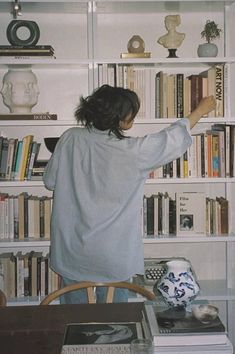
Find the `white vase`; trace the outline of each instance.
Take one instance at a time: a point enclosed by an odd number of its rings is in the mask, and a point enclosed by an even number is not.
[[[32,107],[36,105],[38,101],[39,90],[36,76],[30,68],[25,67],[21,68],[17,67],[18,68],[10,68],[3,78],[3,85],[1,91],[3,98],[4,103],[9,109],[11,113],[31,113]]]
[[[218,48],[216,44],[212,43],[204,43],[199,45],[197,51],[199,57],[216,57],[218,53]]]
[[[164,299],[168,305],[176,307],[180,306],[184,307],[188,307],[198,294],[200,289],[189,261],[185,260],[174,259],[166,262],[166,272],[157,284],[157,289],[162,295]]]

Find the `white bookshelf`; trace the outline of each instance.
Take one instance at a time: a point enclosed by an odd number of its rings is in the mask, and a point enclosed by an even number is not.
[[[235,91],[235,47],[232,33],[235,13],[235,1],[199,1],[185,0],[181,1],[131,0],[82,1],[74,0],[69,1],[55,0],[21,0],[23,19],[35,20],[40,28],[41,36],[38,44],[50,44],[54,47],[56,58],[42,59],[29,59],[0,58],[0,81],[10,65],[29,65],[37,76],[40,90],[38,102],[33,111],[57,113],[58,121],[0,121],[0,131],[10,137],[22,138],[25,134],[34,134],[36,140],[42,143],[40,159],[48,159],[50,155],[43,143],[44,136],[59,136],[68,128],[76,125],[73,114],[80,95],[86,96],[97,86],[98,64],[133,65],[155,72],[162,70],[168,72],[198,73],[217,63],[225,63],[228,69],[228,83],[226,99],[227,112],[225,118],[203,118],[195,128],[194,133],[205,130],[215,123],[235,124],[235,100],[233,99]],[[148,179],[146,185],[146,194],[162,191],[169,191],[172,195],[177,191],[205,191],[208,195],[215,196],[221,194],[227,197],[230,203],[230,232],[227,236],[181,238],[177,237],[163,237],[143,239],[145,253],[145,257],[176,256],[184,256],[192,262],[202,289],[200,297],[212,301],[222,303],[225,309],[230,338],[235,345],[235,327],[233,320],[235,313],[235,282],[234,278],[235,264],[235,202],[233,197],[235,192],[235,178],[173,178],[153,180]],[[169,59],[167,50],[157,43],[157,39],[165,33],[164,18],[167,14],[181,14],[181,24],[177,30],[186,33],[185,40],[177,51],[178,58]],[[216,42],[220,54],[215,58],[197,58],[197,46],[203,42],[200,35],[207,18],[215,20],[223,30],[221,39]],[[50,245],[48,240],[29,240],[20,242],[4,240],[0,240],[0,253],[26,253],[33,250],[48,254]],[[145,119],[136,119],[131,135],[142,135],[161,129],[175,121],[175,119],[155,119],[152,107]],[[0,191],[16,194],[26,190],[39,195],[47,194],[42,181],[0,181]],[[145,50],[151,52],[151,59],[120,59],[120,53],[127,51],[127,42],[134,34],[138,34],[145,40]],[[12,19],[11,10],[11,1],[0,1],[0,21],[1,25],[0,44],[8,44],[5,33],[8,24]],[[37,299],[18,299],[9,301],[13,304],[38,303]],[[0,113],[8,113],[8,109],[3,103],[0,96]]]

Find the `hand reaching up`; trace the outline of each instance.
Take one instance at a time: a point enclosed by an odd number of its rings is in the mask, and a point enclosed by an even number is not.
[[[216,105],[216,101],[213,95],[209,96],[202,98],[200,102],[194,111],[190,114],[188,118],[190,121],[190,128],[191,128],[199,121],[201,117],[215,109]]]

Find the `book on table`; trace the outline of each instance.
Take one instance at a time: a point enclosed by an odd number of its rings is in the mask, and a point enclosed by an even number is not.
[[[99,352],[103,354],[112,352],[111,349],[119,350],[126,353],[130,352],[130,344],[134,339],[143,338],[142,324],[139,322],[92,322],[88,323],[71,323],[66,326],[62,350],[62,354],[79,353],[84,353],[85,348],[87,353],[92,353],[94,349],[99,348]]]
[[[226,344],[228,341],[227,334],[224,326],[219,317],[219,316],[207,323],[204,323],[199,320],[190,312],[184,309],[161,307],[154,304],[147,304],[146,302],[144,309],[144,316],[149,329],[149,334],[152,338],[155,346],[180,346],[215,345],[219,345]]]
[[[154,353],[157,354],[233,354],[233,347],[231,342],[227,338],[227,343],[223,344],[211,345],[202,345],[198,344],[197,346],[184,345],[178,346],[155,346],[154,349]]]

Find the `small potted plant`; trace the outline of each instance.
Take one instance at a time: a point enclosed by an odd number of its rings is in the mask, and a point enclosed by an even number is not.
[[[212,43],[211,42],[218,38],[220,38],[220,35],[222,31],[214,21],[207,20],[203,30],[201,33],[201,37],[205,39],[207,43],[201,44],[198,47],[198,56],[201,57],[213,57],[217,56],[218,52],[218,49],[216,44]]]

